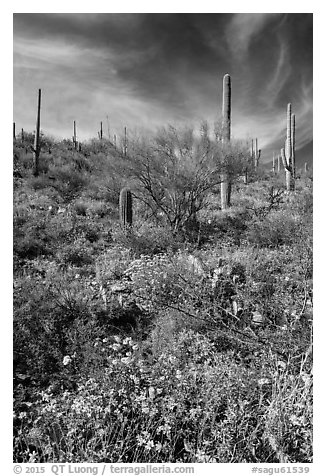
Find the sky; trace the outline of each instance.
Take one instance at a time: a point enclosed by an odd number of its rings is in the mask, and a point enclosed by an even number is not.
[[[17,130],[33,131],[35,127],[38,88],[42,89],[41,127],[44,133],[60,138],[72,137],[74,120],[76,120],[78,140],[96,137],[102,120],[104,136],[122,135],[124,126],[130,131],[155,131],[159,126],[189,124],[199,128],[201,120],[207,120],[211,124],[220,118],[222,106],[222,83],[224,74],[231,74],[232,90],[231,134],[234,139],[257,138],[263,161],[270,161],[274,150],[276,155],[284,145],[286,124],[286,109],[289,102],[296,117],[296,134],[297,150],[308,147],[312,142],[312,94],[313,78],[312,29],[313,15],[308,13],[130,13],[117,14],[75,13],[14,13],[13,59],[13,88],[14,98],[13,117]]]

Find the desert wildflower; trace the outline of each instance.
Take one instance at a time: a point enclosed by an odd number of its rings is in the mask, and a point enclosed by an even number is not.
[[[145,445],[145,449],[150,450],[154,447],[154,442],[151,440],[149,440]]]
[[[64,357],[63,360],[63,364],[64,366],[68,365],[71,361],[72,360],[70,356],[68,355]]]
[[[148,391],[149,395],[149,398],[152,399],[155,397],[155,388],[153,387],[149,387]]]
[[[121,362],[125,364],[128,364],[132,362],[132,358],[129,356],[127,357],[125,357],[121,358]]]
[[[155,447],[156,451],[161,451],[163,447],[163,445],[159,442],[155,444]]]
[[[116,351],[120,350],[121,346],[121,344],[115,343],[116,344],[112,344],[111,348]]]

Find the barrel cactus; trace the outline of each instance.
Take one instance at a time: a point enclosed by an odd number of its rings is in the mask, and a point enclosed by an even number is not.
[[[120,193],[119,205],[120,217],[120,222],[124,229],[129,229],[132,225],[133,212],[132,207],[132,195],[131,191],[127,188],[123,188]]]

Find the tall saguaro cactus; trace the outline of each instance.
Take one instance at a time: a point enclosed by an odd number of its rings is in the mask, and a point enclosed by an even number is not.
[[[291,144],[292,164],[292,175],[294,181],[296,177],[295,162],[295,114],[291,114]]]
[[[255,141],[254,156],[254,166],[257,171],[258,165],[259,167],[259,162],[261,154],[261,149],[258,149],[258,140],[256,137]]]
[[[107,128],[108,140],[110,140],[110,128],[109,117],[110,116],[106,115],[107,124]]]
[[[74,119],[73,124],[73,145],[76,150],[77,148],[77,143],[76,128],[76,122]]]
[[[124,133],[123,148],[123,155],[126,156],[127,154],[127,128],[125,125],[124,129]]]
[[[224,143],[230,141],[231,133],[231,78],[229,74],[225,74],[223,78],[223,88],[222,111],[222,140]],[[220,178],[221,178],[220,192],[221,194],[221,209],[223,210],[227,209],[230,205],[231,189],[231,183],[230,178],[228,173],[225,169],[221,174]]]
[[[34,140],[33,155],[33,172],[34,176],[38,176],[39,174],[39,166],[40,144],[40,121],[41,99],[41,89],[39,89],[38,94],[38,104],[37,113],[36,128]]]
[[[15,141],[16,137],[16,124],[17,123],[13,122],[13,138]]]
[[[275,173],[275,156],[273,151],[272,167],[272,171],[274,175]]]
[[[294,158],[295,142],[295,118],[292,112],[292,106],[290,102],[287,107],[287,124],[286,135],[285,148],[281,149],[281,153],[283,164],[285,169],[286,177],[286,186],[288,191],[293,191],[295,188],[295,181],[294,183],[295,175],[295,168],[294,164],[295,156]]]
[[[119,203],[120,221],[124,229],[129,229],[132,225],[133,212],[132,207],[132,196],[131,191],[127,188],[123,188],[120,193]]]

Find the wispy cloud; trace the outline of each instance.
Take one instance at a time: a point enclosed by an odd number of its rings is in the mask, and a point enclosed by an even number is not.
[[[297,116],[298,144],[303,144],[312,139],[312,38],[311,31],[312,17],[306,14],[77,14],[19,14],[14,16],[14,117],[18,125],[30,130],[34,129],[37,88],[43,90],[42,113],[42,127],[46,132],[66,137],[71,135],[72,121],[76,119],[81,140],[96,135],[100,121],[105,121],[108,114],[111,130],[119,133],[125,124],[129,128],[140,127],[152,130],[161,125],[184,122],[196,123],[203,119],[214,121],[221,113],[222,79],[225,72],[232,75],[232,133],[236,138],[258,137],[262,148],[267,151],[283,140],[286,104],[291,101]]]
[[[265,92],[264,97],[269,105],[273,106],[280,93],[284,87],[291,74],[292,66],[289,60],[289,53],[288,48],[285,42],[281,40],[280,44],[277,63],[276,64],[274,73],[269,82],[267,83]]]
[[[237,13],[232,18],[226,30],[227,41],[231,51],[238,60],[245,60],[244,56],[248,55],[249,48],[251,43],[254,38],[257,38],[267,23],[271,21],[275,14],[263,13],[249,13],[245,14]]]

